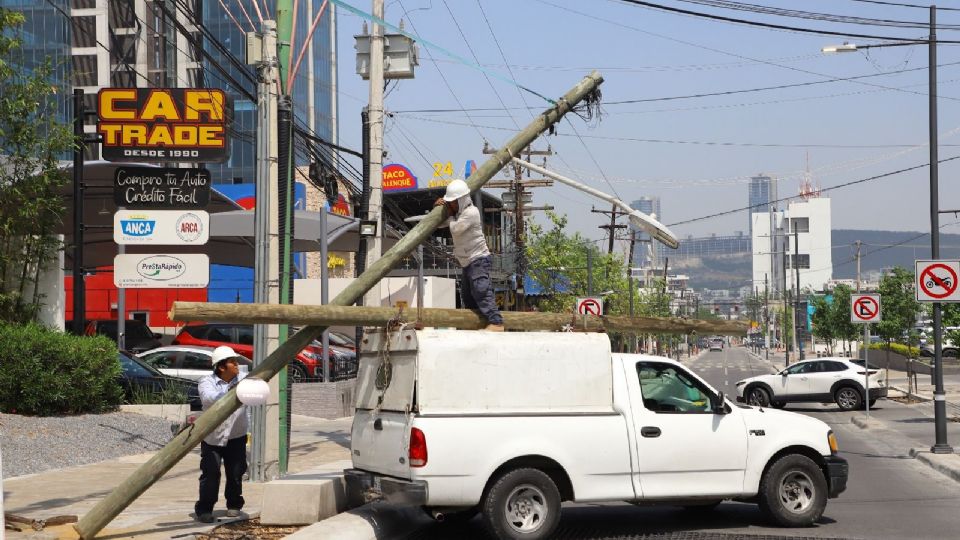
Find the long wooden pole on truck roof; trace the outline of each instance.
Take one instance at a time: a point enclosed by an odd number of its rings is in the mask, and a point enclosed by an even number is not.
[[[386,326],[392,321],[417,322],[428,327],[447,327],[463,329],[481,329],[489,323],[481,316],[472,310],[431,308],[399,310],[391,307],[369,307],[326,305],[293,305],[214,303],[176,301],[170,313],[170,319],[176,321],[227,321],[239,323],[344,326]],[[693,332],[703,335],[745,335],[748,325],[737,321],[717,320],[713,321],[668,317],[646,317],[575,315],[567,313],[529,312],[502,312],[505,329],[526,331],[571,329],[581,331],[601,331],[686,334]]]
[[[122,511],[158,480],[241,405],[236,395],[236,389],[232,389],[196,419],[194,424],[180,433],[148,461],[142,465],[80,519],[74,527],[82,539],[91,539]],[[472,194],[481,187],[542,133],[584,100],[593,105],[597,104],[598,95],[597,90],[603,79],[599,72],[594,71],[538,116],[522,131],[513,137],[485,162],[467,181]],[[420,244],[448,217],[444,205],[435,208],[394,246],[357,278],[332,301],[332,305],[347,306],[352,305]],[[322,333],[326,326],[307,326],[291,336],[249,374],[268,381],[304,348]]]

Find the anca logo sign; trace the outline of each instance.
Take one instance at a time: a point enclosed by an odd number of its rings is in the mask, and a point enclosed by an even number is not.
[[[141,260],[137,265],[137,272],[142,276],[150,280],[163,281],[174,279],[182,275],[186,269],[185,263],[180,259],[175,257],[163,255],[155,255]]]
[[[130,219],[121,220],[121,226],[123,234],[134,237],[146,237],[152,235],[155,229],[156,221],[144,218],[145,217],[134,217]]]
[[[111,161],[167,162],[171,161],[224,162],[229,156],[227,133],[233,112],[232,105],[224,92],[218,89],[104,88],[98,92],[98,132],[102,138],[102,151],[104,159]]]

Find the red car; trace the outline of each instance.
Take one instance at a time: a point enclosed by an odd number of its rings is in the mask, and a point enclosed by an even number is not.
[[[253,325],[245,324],[221,323],[189,323],[180,330],[172,342],[173,345],[188,345],[214,347],[222,345],[229,345],[238,353],[252,360],[254,352],[253,347]],[[321,361],[322,351],[316,347],[310,345],[300,352],[295,359],[288,364],[288,375],[293,382],[305,382],[311,380],[322,380],[323,369]],[[338,355],[347,354],[341,351],[332,350],[329,367],[331,373],[335,373],[337,364],[341,360]]]

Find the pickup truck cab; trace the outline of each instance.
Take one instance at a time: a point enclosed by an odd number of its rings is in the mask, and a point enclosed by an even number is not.
[[[627,501],[688,506],[711,506],[728,499],[756,502],[773,523],[788,527],[809,525],[821,517],[828,500],[846,489],[847,461],[837,456],[837,441],[826,423],[799,414],[732,403],[686,367],[670,359],[648,355],[612,354],[606,334],[529,332],[494,333],[451,330],[408,330],[367,334],[362,345],[351,446],[353,468],[345,471],[348,498],[355,504],[381,499],[396,503],[422,506],[439,519],[483,513],[484,521],[498,539],[548,539],[558,524],[561,502]]]

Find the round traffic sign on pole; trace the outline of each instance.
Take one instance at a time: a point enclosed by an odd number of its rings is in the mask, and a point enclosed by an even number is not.
[[[851,322],[858,323],[874,323],[881,321],[880,308],[880,295],[876,294],[853,294],[851,297]]]
[[[921,291],[926,295],[935,299],[941,299],[949,297],[957,291],[958,281],[957,273],[948,265],[940,263],[934,263],[924,268],[920,274],[918,280]]]
[[[594,315],[599,316],[603,315],[602,298],[596,297],[587,297],[583,298],[577,298],[576,311],[578,315]]]

